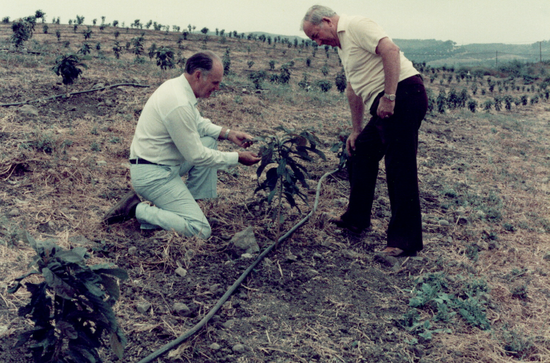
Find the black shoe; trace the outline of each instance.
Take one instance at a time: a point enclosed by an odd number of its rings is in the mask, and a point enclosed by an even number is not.
[[[359,235],[367,228],[354,225],[349,222],[344,220],[340,217],[333,217],[328,221],[336,225],[337,227],[345,229],[355,234]]]
[[[405,250],[395,247],[387,247],[382,251],[379,253],[386,256],[399,257],[417,256],[417,251],[411,250]]]
[[[112,224],[119,223],[129,220],[135,217],[135,211],[136,207],[141,201],[137,194],[133,191],[130,191],[113,207],[106,213],[103,219],[103,222],[108,225]]]

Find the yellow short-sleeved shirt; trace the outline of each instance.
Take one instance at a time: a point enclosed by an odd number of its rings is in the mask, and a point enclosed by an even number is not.
[[[362,98],[365,105],[368,110],[373,102],[376,95],[384,90],[384,72],[383,68],[382,57],[376,54],[376,48],[380,40],[388,36],[380,26],[373,21],[367,18],[359,16],[351,16],[341,15],[339,19],[337,31],[341,47],[338,52],[344,68],[347,80],[356,94]],[[401,69],[399,77],[399,82],[405,79],[420,73],[414,67],[411,61],[406,58],[402,52],[400,52],[400,63]]]

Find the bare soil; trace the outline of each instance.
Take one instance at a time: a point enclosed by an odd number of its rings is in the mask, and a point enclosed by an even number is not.
[[[318,210],[305,224],[267,256],[203,329],[157,361],[201,362],[468,362],[549,361],[548,321],[550,290],[547,275],[550,246],[548,235],[548,170],[549,156],[548,103],[542,102],[499,112],[457,110],[428,116],[421,127],[419,157],[425,248],[417,258],[382,258],[375,253],[385,247],[385,231],[390,214],[384,171],[380,173],[372,228],[357,237],[334,227],[327,220],[345,210],[348,187],[345,171],[332,175],[322,184]],[[0,362],[31,362],[28,346],[13,349],[19,333],[31,328],[29,321],[16,315],[18,308],[26,304],[29,296],[23,289],[13,295],[5,292],[11,281],[26,272],[34,252],[20,240],[25,230],[38,239],[53,239],[64,248],[83,246],[90,252],[90,264],[111,262],[128,271],[130,279],[121,283],[121,297],[114,310],[128,340],[123,361],[136,363],[195,326],[256,257],[233,256],[227,248],[231,236],[251,225],[261,249],[269,247],[280,235],[266,206],[253,193],[256,186],[255,168],[238,167],[228,172],[219,172],[218,199],[200,202],[213,227],[213,236],[205,241],[165,231],[141,232],[135,220],[105,228],[100,222],[103,215],[129,189],[128,150],[139,114],[150,93],[164,80],[179,75],[179,69],[162,72],[148,59],[138,64],[129,52],[117,61],[110,50],[114,39],[112,27],[101,33],[95,26],[94,32],[103,45],[104,57],[87,57],[88,68],[68,92],[128,82],[151,87],[119,87],[32,104],[38,114],[29,114],[26,106],[0,107],[0,250],[3,258],[0,264]],[[314,80],[324,78],[319,71],[325,52],[318,52],[312,69],[304,64],[311,51],[230,38],[224,43],[212,36],[206,46],[222,55],[230,47],[233,72],[216,95],[199,103],[203,114],[219,124],[248,131],[255,135],[270,134],[276,125],[316,131],[329,160],[307,164],[312,187],[337,165],[337,156],[327,150],[349,126],[349,112],[345,97],[334,89],[325,94],[318,91],[305,92],[296,85],[304,71]],[[56,56],[66,50],[55,40],[53,24],[49,35],[35,34],[33,48],[40,56],[7,50],[8,27],[2,23],[3,51],[0,55],[0,103],[22,102],[67,92],[50,69]],[[279,65],[294,59],[291,86],[265,85],[264,90],[256,90],[246,76],[250,71],[245,62],[254,59],[253,69],[268,69],[268,60],[275,59]],[[473,321],[456,305],[445,316],[435,299],[416,309],[410,300],[421,295],[423,281],[433,287],[437,279],[454,301],[476,301]],[[312,189],[301,213],[286,207],[281,233],[290,229],[310,211],[315,195]],[[146,31],[146,48],[153,42],[176,46],[177,34]],[[204,47],[201,35],[193,34],[180,52],[187,57]],[[60,26],[75,52],[83,37],[66,26]],[[340,67],[336,55],[331,53],[328,63],[331,81]],[[436,94],[442,89],[468,87],[463,84],[426,84]],[[121,44],[137,34],[135,30],[121,30]],[[417,312],[422,327],[411,329],[411,312]],[[174,303],[185,303],[190,310],[182,314],[174,311]],[[105,363],[117,360],[106,348],[101,353]],[[475,295],[473,286],[486,286],[483,294]],[[486,316],[489,330],[475,324]],[[175,273],[178,266],[188,270],[185,276]],[[222,143],[221,150],[233,150],[232,146]],[[476,96],[480,103],[493,96]]]

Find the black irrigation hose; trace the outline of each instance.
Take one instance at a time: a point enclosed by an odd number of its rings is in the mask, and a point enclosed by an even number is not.
[[[218,301],[216,304],[204,318],[192,328],[173,341],[165,345],[145,358],[139,361],[138,363],[148,363],[169,351],[185,341],[201,329],[217,312],[250,273],[263,259],[269,253],[281,242],[290,236],[310,218],[317,209],[320,193],[321,184],[324,179],[330,175],[338,171],[339,169],[325,173],[320,179],[317,185],[315,201],[312,209],[308,215],[299,222],[277,241],[264,250],[250,266],[241,275]]]
[[[69,97],[73,95],[88,93],[93,92],[109,89],[121,86],[145,87],[149,87],[151,86],[131,83],[121,83],[112,85],[82,91],[78,91],[67,94],[60,94],[39,99],[23,101],[21,102],[4,104],[0,104],[0,107],[6,107],[23,105],[28,104],[34,102],[38,102],[60,98],[65,98]]]

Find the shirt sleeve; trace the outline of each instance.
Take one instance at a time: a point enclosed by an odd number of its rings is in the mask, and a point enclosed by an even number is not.
[[[238,152],[222,152],[205,147],[199,139],[204,136],[210,136],[217,139],[221,130],[220,126],[212,124],[210,120],[201,117],[197,109],[191,105],[187,105],[178,107],[171,111],[164,120],[165,126],[171,138],[184,159],[193,165],[198,166],[220,167],[237,165],[238,161]]]
[[[204,118],[200,116],[199,116],[197,120],[197,129],[201,137],[205,136],[209,136],[215,139],[217,139],[218,138],[222,128],[223,127],[213,124],[210,119]]]
[[[376,54],[376,49],[378,45],[380,40],[388,36],[382,28],[376,23],[370,19],[366,18],[359,18],[351,22],[349,27],[350,35],[354,40],[356,44],[365,50],[373,54]]]

